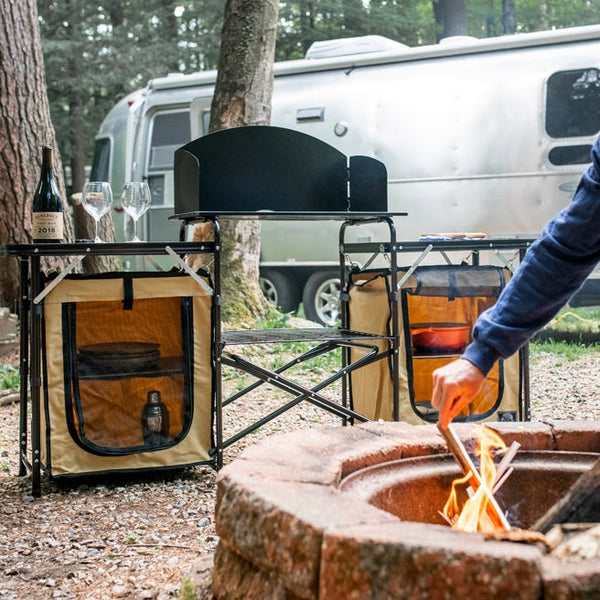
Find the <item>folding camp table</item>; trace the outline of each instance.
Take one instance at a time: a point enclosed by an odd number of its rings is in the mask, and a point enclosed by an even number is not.
[[[404,217],[406,213],[389,213],[387,205],[387,178],[385,166],[374,158],[363,156],[346,157],[336,149],[315,138],[295,131],[274,127],[242,127],[222,131],[190,142],[175,152],[175,218],[181,220],[183,237],[188,225],[201,221],[212,223],[217,249],[222,247],[219,224],[222,218],[273,220],[335,220],[339,222],[339,261],[341,288],[341,327],[318,330],[284,330],[221,332],[217,311],[215,354],[217,465],[221,466],[223,449],[300,402],[307,401],[342,418],[345,423],[381,417],[371,406],[380,402],[389,404],[383,418],[397,420],[409,416],[421,421],[433,418],[418,412],[424,403],[416,401],[405,371],[412,366],[404,358],[410,355],[410,323],[400,305],[411,280],[419,274],[421,261],[432,251],[441,253],[446,260],[450,251],[469,249],[475,268],[482,250],[526,249],[532,240],[498,239],[436,240],[409,242],[397,241],[394,217]],[[222,437],[222,409],[265,382],[291,394],[291,400],[226,439]],[[384,256],[387,290],[381,295],[383,306],[365,306],[364,314],[385,315],[385,321],[376,327],[352,314],[354,284],[361,273],[365,273]],[[309,342],[317,345],[278,369],[267,369],[231,349],[238,345],[287,343],[291,341]],[[342,347],[341,369],[311,388],[301,385],[286,375],[289,368],[314,356]],[[254,376],[258,381],[228,398],[222,398],[221,369],[223,365]],[[505,412],[508,418],[524,418],[528,414],[521,401],[526,371],[519,367],[513,374],[517,383],[516,398]],[[495,399],[486,399],[484,409],[468,418],[490,418],[502,405],[504,389],[501,383],[494,386]],[[368,223],[380,223],[377,240],[351,242],[349,232]],[[325,387],[342,378],[342,402],[333,402],[322,393]],[[401,273],[398,266],[398,256],[408,252],[417,254],[410,267]],[[409,411],[400,412],[400,379],[404,381],[402,389],[412,398]],[[220,253],[216,250],[214,267],[215,293],[220,294]],[[471,291],[457,293],[479,304],[480,288],[488,287],[477,282],[478,297]],[[494,285],[492,292],[483,293],[489,306],[503,286]]]
[[[408,390],[413,413],[420,418],[410,381],[406,385],[406,354],[410,355],[410,322],[402,305],[420,274],[422,260],[431,252],[447,253],[468,250],[476,267],[480,251],[526,250],[532,240],[499,239],[398,242],[394,219],[406,215],[387,211],[387,176],[384,164],[372,157],[348,157],[321,141],[296,131],[267,127],[230,129],[195,140],[175,152],[176,219],[181,222],[181,240],[185,240],[188,227],[200,221],[212,224],[213,238],[205,242],[176,242],[41,244],[7,246],[3,253],[20,259],[21,372],[20,475],[32,470],[32,493],[39,496],[41,469],[54,476],[151,469],[200,464],[221,468],[224,449],[296,405],[305,401],[340,418],[344,424],[377,418],[372,405],[387,403],[386,419],[401,420],[400,379]],[[221,322],[221,263],[222,243],[220,222],[222,218],[251,219],[333,220],[339,222],[339,261],[341,288],[341,325],[337,328],[224,331]],[[154,301],[167,314],[176,298],[176,331],[160,338],[167,348],[175,335],[182,350],[169,365],[159,364],[146,371],[98,377],[85,372],[78,337],[85,337],[77,323],[93,322],[97,301],[107,292],[110,311],[128,310]],[[179,266],[176,290],[171,294],[165,273],[133,274],[108,273],[106,290],[92,277],[82,282],[72,280],[71,267],[43,285],[40,266],[42,257],[104,255],[153,255],[168,253]],[[160,447],[145,447],[139,425],[140,391],[132,385],[133,409],[119,384],[129,385],[131,380],[152,381],[143,391],[152,390],[157,377],[177,378],[171,394],[171,410],[183,415],[175,431]],[[238,401],[258,386],[268,384],[286,392],[292,397],[274,410],[225,438],[223,432],[223,407]],[[302,341],[311,346],[279,368],[268,368],[234,350],[238,347],[256,344],[278,344]],[[300,383],[289,374],[290,367],[341,348],[339,368],[311,386]],[[385,281],[384,294],[364,295],[369,303],[375,297],[384,303],[358,314],[375,313],[381,318],[376,325],[357,317],[356,291],[367,292],[369,287],[357,284],[383,257],[385,266],[379,281]],[[102,425],[103,399],[114,400],[124,422],[133,424],[134,435],[109,436],[108,448]],[[223,365],[255,377],[256,381],[228,398],[223,398],[222,373]],[[528,419],[527,355],[522,355],[518,374],[520,403],[517,418]],[[194,271],[183,258],[186,254],[208,254],[213,261],[210,276]],[[348,233],[368,224],[377,224],[378,239],[350,242]],[[29,385],[31,389],[31,461],[27,455],[28,437],[27,410]],[[324,394],[327,387],[341,380],[341,398],[333,399]],[[417,256],[408,268],[399,268],[398,257],[408,252]],[[502,403],[499,399],[474,418],[491,417]],[[143,310],[138,317],[151,332],[153,327]],[[116,342],[113,330],[101,341]],[[108,430],[120,419],[108,419]],[[119,313],[120,324],[129,318]],[[64,462],[70,455],[76,462]]]

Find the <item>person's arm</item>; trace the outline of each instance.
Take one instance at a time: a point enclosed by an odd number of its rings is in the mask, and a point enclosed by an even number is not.
[[[551,221],[545,227],[541,237],[532,245],[508,286],[503,291],[495,305],[480,316],[473,330],[474,345],[466,350],[464,357],[472,362],[487,374],[498,357],[506,358],[518,350],[558,312],[581,286],[589,275],[600,258],[600,179],[597,174],[600,170],[600,163],[596,169],[593,164],[582,177],[572,202]],[[595,152],[596,160],[600,158]]]
[[[600,140],[597,140],[592,151],[592,164],[583,175],[572,202],[545,227],[542,236],[532,245],[508,286],[504,289],[495,305],[480,316],[473,330],[473,340],[459,360],[434,371],[434,391],[431,404],[440,411],[440,422],[444,427],[474,398],[484,378],[498,358],[506,358],[514,353],[548,322],[581,286],[600,258]],[[478,388],[475,383],[481,378]]]

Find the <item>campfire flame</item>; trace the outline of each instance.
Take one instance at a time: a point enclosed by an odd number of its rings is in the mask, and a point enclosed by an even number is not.
[[[470,486],[467,491],[470,496],[461,509],[458,500],[457,488],[466,484],[474,477],[471,472],[453,481],[449,496],[443,510],[443,514],[454,529],[470,532],[487,532],[494,531],[500,528],[490,518],[487,511],[491,496],[491,491],[496,481],[497,470],[494,460],[495,453],[506,451],[507,447],[501,437],[493,430],[484,426],[477,426],[473,431],[478,440],[478,445],[475,454],[479,459],[479,477],[482,484],[474,491]]]

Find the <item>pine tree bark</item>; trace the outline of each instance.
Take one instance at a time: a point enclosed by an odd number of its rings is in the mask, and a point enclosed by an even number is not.
[[[210,132],[233,127],[252,125],[268,125],[270,121],[274,54],[279,2],[275,0],[227,0],[216,86],[211,108]],[[269,306],[260,290],[258,279],[260,248],[260,226],[257,220],[225,220],[222,224],[223,256],[222,260],[223,314],[224,321],[236,323],[252,323],[256,317],[266,312]]]
[[[77,86],[68,94],[68,101],[70,117],[69,121],[68,142],[71,150],[70,154],[71,180],[71,193],[81,192],[85,183],[85,151],[86,143],[83,124],[85,119],[84,110],[84,94],[81,87]],[[83,69],[82,60],[83,49],[79,39],[81,34],[80,11],[77,0],[66,0],[66,5],[71,19],[67,27],[72,51],[68,63],[69,72],[71,79],[77,81],[81,75]],[[79,238],[78,234],[74,235]]]
[[[433,7],[434,15],[440,34],[438,37],[438,41],[443,38],[453,36],[468,35],[468,31],[465,2],[464,0],[433,0]]]
[[[36,0],[0,0],[0,141],[0,228],[0,244],[31,243],[31,204],[41,168],[41,146],[46,145],[53,147],[54,169],[63,199],[63,207],[67,207],[61,163],[50,115],[38,21]],[[18,265],[16,260],[4,258],[0,270],[0,305],[15,307],[18,296]],[[65,237],[72,240],[72,224],[65,209]],[[63,261],[54,260],[48,268],[59,268]]]
[[[93,218],[84,208],[81,199],[81,193],[71,194],[71,202],[73,213],[74,235],[76,240],[93,240],[95,237],[95,222]],[[96,273],[119,270],[119,264],[118,257],[109,255],[97,255],[93,256],[86,256],[82,262],[82,269],[84,273]],[[101,218],[99,222],[98,231],[99,237],[105,242],[116,242],[115,237],[114,224],[111,210],[106,215]]]
[[[516,31],[515,4],[514,0],[502,0],[503,26],[503,30],[504,34],[514,34]]]

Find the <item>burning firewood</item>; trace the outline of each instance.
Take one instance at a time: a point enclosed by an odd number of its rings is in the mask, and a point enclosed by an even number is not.
[[[438,429],[445,440],[450,451],[461,468],[465,476],[462,480],[457,480],[455,483],[468,482],[475,494],[480,496],[480,506],[484,508],[476,516],[476,522],[465,529],[470,531],[481,530],[487,531],[494,530],[509,530],[511,527],[505,515],[499,506],[490,489],[497,481],[496,472],[492,473],[490,481],[486,481],[476,469],[462,443],[450,425],[445,429],[438,423]]]
[[[497,468],[492,493],[494,496],[513,471],[513,468],[509,466],[514,457],[521,446],[519,442],[514,441],[505,453]]]

